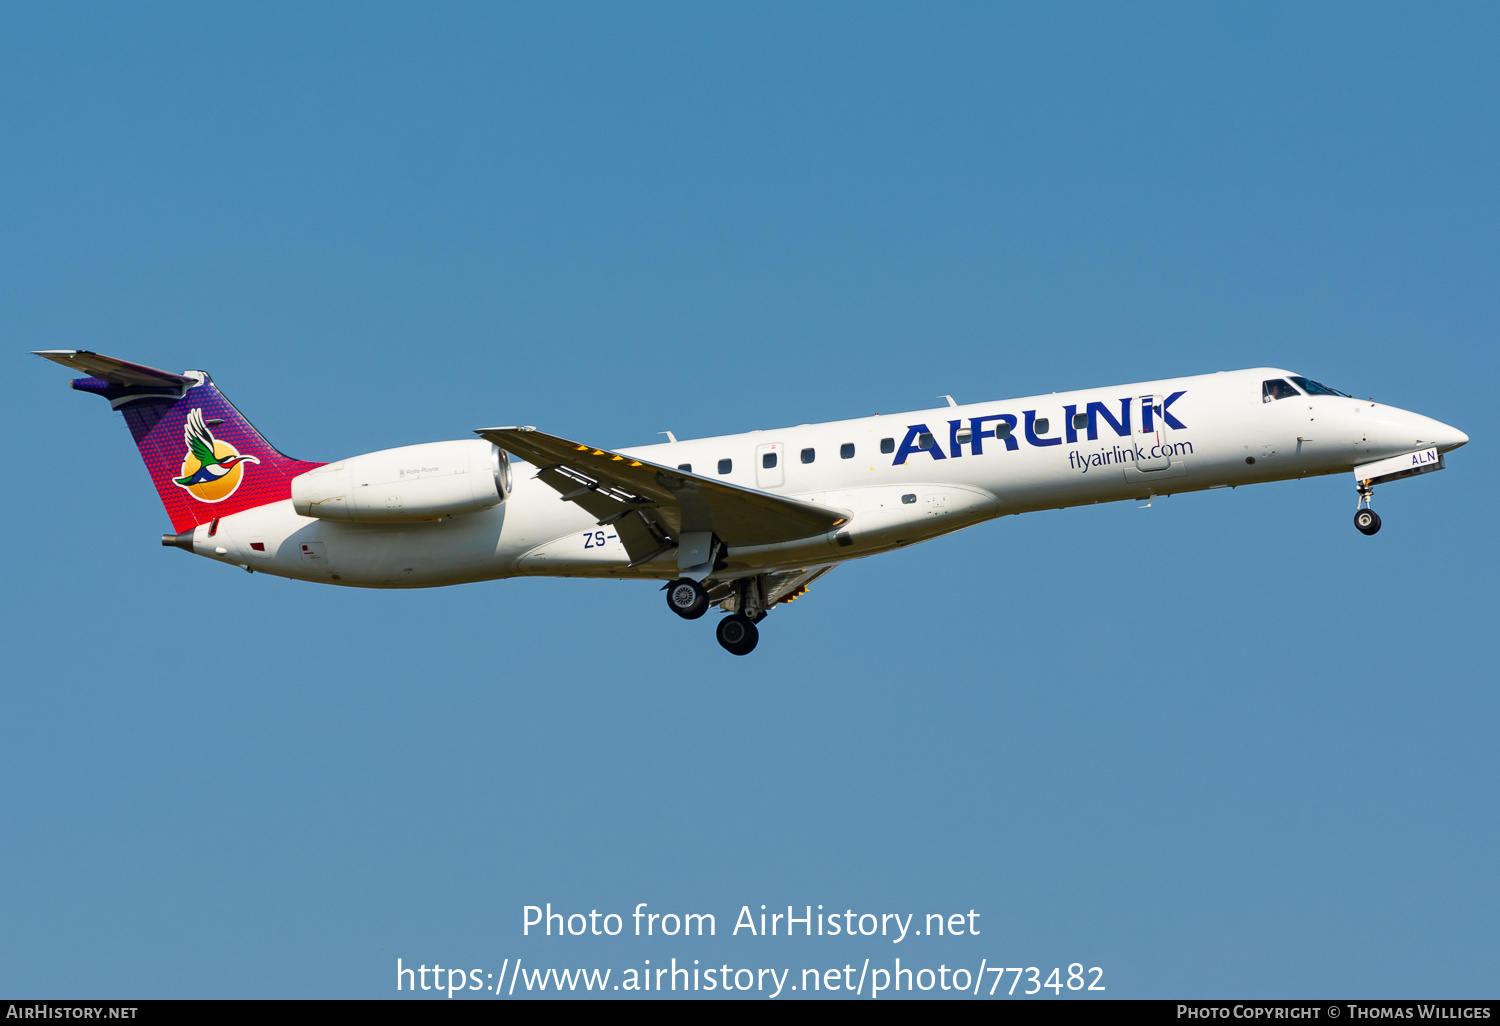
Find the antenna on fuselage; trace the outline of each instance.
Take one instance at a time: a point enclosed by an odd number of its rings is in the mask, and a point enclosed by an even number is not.
[[[658,434],[663,434],[667,436],[670,442],[675,443],[678,441],[672,431],[659,431]]]
[[[951,395],[941,395],[937,398],[942,398],[946,400],[949,407],[955,407],[959,405]]]

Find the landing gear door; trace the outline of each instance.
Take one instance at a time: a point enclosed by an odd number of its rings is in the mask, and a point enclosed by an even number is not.
[[[780,443],[768,443],[757,446],[755,464],[758,487],[763,489],[779,487],[784,483],[784,446]]]
[[[1136,463],[1136,469],[1145,472],[1167,470],[1171,463],[1171,451],[1163,409],[1165,397],[1161,395],[1140,397],[1140,415],[1136,423],[1134,432]]]

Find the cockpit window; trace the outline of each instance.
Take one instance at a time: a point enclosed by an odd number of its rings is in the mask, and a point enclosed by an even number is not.
[[[1284,379],[1271,379],[1263,382],[1263,402],[1270,402],[1281,399],[1298,397],[1299,393]]]
[[[1293,376],[1289,379],[1310,395],[1327,395],[1345,397],[1349,397],[1347,394],[1306,378],[1298,376]]]

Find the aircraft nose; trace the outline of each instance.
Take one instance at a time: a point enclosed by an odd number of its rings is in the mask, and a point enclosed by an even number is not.
[[[1469,441],[1469,436],[1450,425],[1446,425],[1440,420],[1434,420],[1429,417],[1419,417],[1419,422],[1414,425],[1418,434],[1418,440],[1425,446],[1437,446],[1437,452],[1444,453],[1451,452]]]
[[[1366,422],[1369,429],[1378,435],[1383,447],[1399,449],[1434,447],[1444,453],[1456,449],[1470,441],[1468,435],[1458,429],[1432,418],[1410,411],[1391,409],[1382,417],[1378,417]]]
[[[1462,446],[1469,441],[1469,436],[1458,429],[1446,424],[1434,420],[1430,422],[1433,426],[1432,441],[1440,452],[1447,452]]]

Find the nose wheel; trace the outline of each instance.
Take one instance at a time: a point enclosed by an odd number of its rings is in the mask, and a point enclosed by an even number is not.
[[[1370,507],[1373,493],[1373,486],[1369,481],[1361,480],[1358,484],[1359,501],[1354,518],[1355,527],[1363,534],[1369,536],[1376,534],[1381,528],[1381,517]]]

